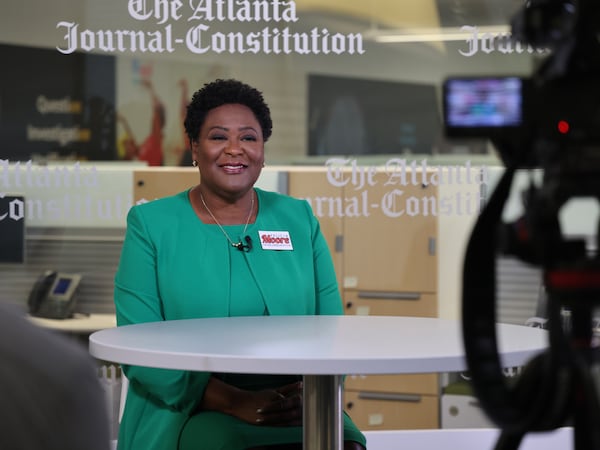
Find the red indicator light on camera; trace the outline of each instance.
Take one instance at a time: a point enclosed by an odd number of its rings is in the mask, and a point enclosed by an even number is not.
[[[558,123],[557,128],[560,134],[567,134],[570,130],[570,123],[564,120],[560,120]]]

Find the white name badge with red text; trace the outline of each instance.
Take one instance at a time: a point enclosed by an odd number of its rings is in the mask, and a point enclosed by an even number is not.
[[[293,247],[289,232],[285,231],[259,231],[260,242],[263,250],[293,250]]]

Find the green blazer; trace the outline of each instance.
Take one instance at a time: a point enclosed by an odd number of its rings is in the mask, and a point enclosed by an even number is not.
[[[188,191],[132,207],[127,216],[127,230],[115,279],[115,301],[118,325],[167,320],[243,315],[249,285],[253,294],[256,309],[256,298],[263,299],[259,314],[280,315],[342,314],[343,310],[331,256],[317,220],[307,202],[276,193],[255,189],[258,202],[258,212],[255,223],[250,224],[242,237],[243,226],[225,226],[226,231],[234,241],[250,235],[253,250],[242,252],[233,248],[217,225],[202,223],[195,213],[188,198]],[[124,371],[131,382],[119,434],[119,450],[175,450],[183,427],[197,407],[211,373],[124,366]],[[301,434],[297,427],[281,428],[255,426],[239,422],[235,427],[250,428],[248,447],[297,440]],[[265,249],[261,241],[261,236],[276,231],[287,232],[293,249],[281,250]],[[345,415],[345,438],[365,444],[364,436],[359,432],[349,418]],[[211,430],[205,430],[202,450],[209,450]]]

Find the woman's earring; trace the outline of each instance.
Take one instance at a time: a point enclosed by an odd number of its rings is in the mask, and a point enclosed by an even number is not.
[[[198,165],[198,164],[197,160],[193,160],[192,165],[194,166],[192,167],[197,167]]]

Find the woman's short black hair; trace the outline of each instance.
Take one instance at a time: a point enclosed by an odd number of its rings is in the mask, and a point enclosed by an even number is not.
[[[199,136],[200,130],[205,120],[207,113],[214,108],[227,104],[241,104],[252,110],[261,127],[264,141],[266,142],[271,135],[272,131],[272,123],[269,106],[265,103],[262,93],[256,89],[246,84],[234,79],[218,79],[212,82],[207,83],[201,88],[195,92],[188,106],[184,124],[186,133],[191,142],[197,141]]]

